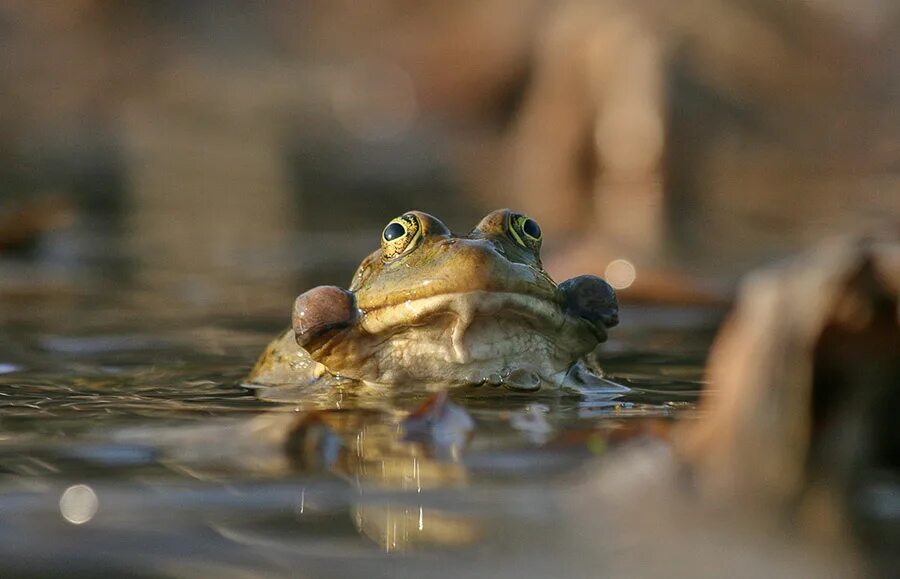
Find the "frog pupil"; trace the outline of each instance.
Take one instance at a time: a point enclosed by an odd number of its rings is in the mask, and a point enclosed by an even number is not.
[[[528,218],[524,222],[522,226],[523,231],[530,236],[535,239],[539,239],[541,235],[541,230],[538,224],[532,219]]]
[[[391,241],[405,235],[406,231],[404,227],[400,224],[395,222],[388,225],[385,229],[383,233],[383,238],[387,241]]]

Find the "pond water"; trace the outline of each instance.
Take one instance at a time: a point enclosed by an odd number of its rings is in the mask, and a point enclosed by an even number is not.
[[[451,397],[461,413],[448,420],[446,436],[417,436],[403,417],[426,398],[414,388],[369,404],[353,400],[335,401],[311,415],[307,405],[262,402],[240,384],[266,343],[288,323],[281,291],[247,308],[195,299],[186,305],[138,282],[102,281],[88,283],[72,282],[57,290],[7,292],[3,303],[0,344],[0,545],[5,575],[95,575],[102,571],[139,576],[244,576],[385,577],[451,574],[461,560],[483,571],[527,548],[517,537],[526,529],[551,529],[563,523],[553,498],[565,494],[587,465],[602,465],[605,452],[636,437],[664,436],[673,419],[690,419],[702,385],[702,366],[721,311],[690,307],[623,307],[621,321],[598,356],[607,377],[631,389],[616,400],[499,394]],[[553,561],[555,547],[548,545],[541,559]],[[328,279],[332,273],[322,270],[307,279]]]

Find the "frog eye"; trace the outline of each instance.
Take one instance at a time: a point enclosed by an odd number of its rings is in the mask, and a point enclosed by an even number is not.
[[[383,229],[381,241],[382,253],[383,260],[388,260],[393,259],[410,251],[414,248],[420,238],[421,227],[417,217],[412,214],[406,214],[393,220]]]
[[[540,227],[536,221],[527,216],[519,214],[511,214],[508,229],[510,234],[517,243],[522,246],[536,251],[540,249],[542,235]]]

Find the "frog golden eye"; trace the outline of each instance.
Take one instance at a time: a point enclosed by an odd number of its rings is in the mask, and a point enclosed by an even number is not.
[[[384,260],[388,260],[393,259],[410,251],[414,248],[421,236],[421,228],[418,220],[415,215],[407,214],[391,221],[384,229],[382,233],[381,245],[382,249],[382,256]]]
[[[509,229],[510,234],[517,243],[522,246],[536,251],[540,249],[542,232],[537,222],[529,217],[519,214],[510,214]]]

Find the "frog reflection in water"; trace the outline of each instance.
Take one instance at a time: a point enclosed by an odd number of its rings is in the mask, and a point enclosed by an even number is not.
[[[297,297],[293,310],[293,326],[268,347],[251,373],[249,383],[268,386],[309,382],[328,375],[372,385],[412,384],[431,388],[489,384],[525,392],[600,380],[579,361],[607,338],[607,329],[618,324],[617,300],[611,286],[596,276],[579,276],[557,285],[543,269],[540,257],[541,229],[532,218],[504,209],[489,213],[467,236],[454,235],[441,221],[425,213],[413,210],[391,221],[383,230],[380,247],[360,263],[349,290],[333,286],[319,286]]]
[[[352,483],[356,488],[353,496],[359,498],[351,506],[351,515],[357,530],[388,551],[402,551],[424,547],[460,547],[473,544],[481,534],[476,516],[448,511],[420,492],[459,489],[468,486],[469,474],[462,460],[463,452],[474,432],[475,423],[464,409],[450,402],[446,392],[438,392],[406,416],[371,410],[324,410],[306,413],[288,429],[284,449],[291,469],[307,475],[329,473]]]

